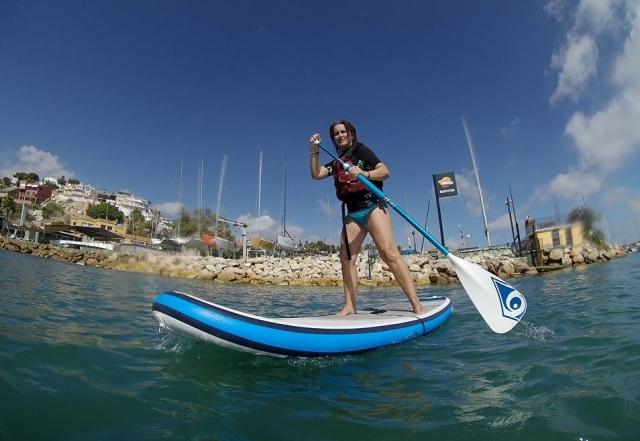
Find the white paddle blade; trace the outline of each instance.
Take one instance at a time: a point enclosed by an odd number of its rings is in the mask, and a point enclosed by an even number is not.
[[[478,311],[489,326],[494,332],[502,334],[511,330],[523,317],[527,308],[527,303],[525,297],[509,284],[477,265],[455,256],[450,253],[446,256],[451,262],[464,288]]]

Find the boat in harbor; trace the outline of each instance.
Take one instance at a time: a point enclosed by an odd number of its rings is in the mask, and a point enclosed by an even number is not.
[[[250,238],[250,243],[253,248],[256,249],[262,250],[266,252],[271,252],[276,248],[276,243],[270,240],[263,237],[260,227],[261,211],[261,200],[262,178],[262,151],[260,151],[259,162],[258,190],[258,200],[257,219],[258,223],[257,230],[257,235]]]
[[[283,194],[283,209],[282,228],[282,232],[277,235],[276,242],[278,249],[285,251],[299,251],[302,245],[300,240],[291,236],[287,230],[286,227],[287,199],[287,157],[285,153],[284,183]]]
[[[205,232],[201,232],[201,239],[205,245],[213,249],[224,251],[228,251],[235,252],[240,250],[242,246],[233,241]]]
[[[266,251],[272,251],[275,249],[276,245],[273,241],[268,240],[268,239],[257,236],[253,236],[250,240],[251,245],[255,248],[259,248]]]

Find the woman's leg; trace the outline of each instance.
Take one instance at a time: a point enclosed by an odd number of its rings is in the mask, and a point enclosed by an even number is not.
[[[344,234],[342,234],[340,256],[343,281],[343,285],[345,296],[345,304],[342,310],[337,313],[338,316],[348,315],[356,313],[356,297],[359,277],[358,276],[356,264],[356,259],[362,243],[368,231],[351,219],[347,219],[345,227],[347,231],[351,256],[350,261],[348,258]]]
[[[409,300],[415,312],[418,313],[427,312],[420,303],[418,299],[410,272],[406,263],[398,250],[393,234],[391,217],[387,209],[381,208],[375,208],[370,215],[367,224],[367,228],[373,239],[382,260],[388,265],[396,280]]]

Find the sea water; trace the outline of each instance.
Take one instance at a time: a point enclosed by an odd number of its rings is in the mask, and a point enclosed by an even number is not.
[[[454,311],[451,319],[431,335],[356,356],[337,356],[303,360],[260,357],[215,346],[172,333],[160,334],[150,307],[156,295],[165,290],[180,290],[239,310],[275,317],[328,314],[340,310],[343,300],[341,288],[232,285],[95,269],[0,250],[0,440],[426,440],[640,440],[640,252],[613,261],[517,279],[509,281],[528,299],[528,310],[522,322],[506,335],[494,334],[477,313],[461,285],[420,287],[420,296],[447,295],[454,301]],[[397,287],[360,288],[359,307],[376,306],[405,297]]]

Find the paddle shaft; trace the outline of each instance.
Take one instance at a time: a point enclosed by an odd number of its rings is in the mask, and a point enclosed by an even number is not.
[[[383,192],[361,173],[356,177],[362,183],[379,198],[383,200],[415,228],[441,252],[446,256],[451,252],[440,243],[427,231],[402,209],[398,206]],[[320,143],[316,144],[334,159],[340,163],[347,171],[352,167],[343,161],[336,154],[325,147]]]

